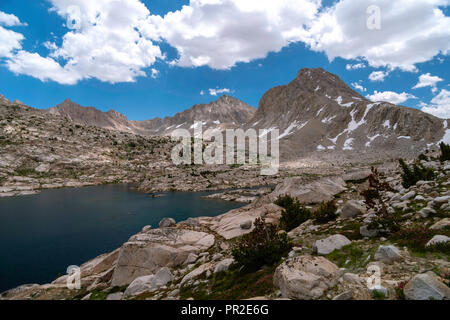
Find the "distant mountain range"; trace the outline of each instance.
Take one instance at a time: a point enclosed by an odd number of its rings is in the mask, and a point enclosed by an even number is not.
[[[193,131],[195,121],[202,121],[204,129],[253,128],[261,130],[262,134],[266,134],[275,128],[279,129],[283,159],[315,156],[321,158],[335,158],[340,154],[347,160],[364,157],[371,158],[391,156],[412,156],[442,141],[450,144],[450,134],[449,121],[440,119],[416,109],[399,106],[384,102],[371,102],[353,90],[337,76],[322,69],[300,69],[297,78],[287,85],[273,88],[264,94],[257,109],[235,98],[225,95],[216,101],[208,104],[199,104],[174,116],[143,121],[128,120],[124,115],[112,110],[104,112],[92,107],[83,107],[68,99],[56,106],[43,111],[65,117],[76,123],[147,136],[164,136],[181,127]]]
[[[56,106],[48,109],[47,112],[69,118],[76,123],[89,125],[114,130],[123,131],[136,134],[152,136],[159,136],[168,135],[175,130],[181,128],[193,130],[195,122],[201,121],[204,129],[221,129],[241,127],[250,121],[256,111],[253,107],[235,98],[224,95],[214,102],[207,104],[202,104],[196,105],[185,111],[178,113],[174,117],[156,118],[151,120],[141,121],[128,120],[124,115],[113,110],[107,112],[103,112],[93,107],[84,107],[77,104],[68,99]]]

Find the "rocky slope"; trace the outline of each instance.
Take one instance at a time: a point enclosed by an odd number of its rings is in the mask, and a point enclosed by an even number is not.
[[[285,299],[308,300],[313,299],[354,300],[386,299],[437,300],[450,299],[450,264],[448,260],[450,199],[450,161],[440,163],[432,159],[422,161],[423,165],[433,169],[438,175],[431,181],[422,181],[409,188],[403,188],[399,167],[392,165],[378,167],[383,183],[389,183],[393,191],[381,191],[381,197],[399,225],[399,232],[384,234],[368,227],[377,217],[376,212],[362,201],[361,192],[369,187],[368,170],[354,170],[344,175],[317,177],[307,182],[287,181],[280,184],[272,194],[261,196],[249,205],[212,218],[208,217],[191,219],[177,224],[173,219],[165,218],[156,229],[147,226],[118,249],[81,265],[82,290],[68,290],[65,286],[67,277],[63,276],[50,284],[22,286],[1,294],[2,299],[106,299],[110,300],[131,299]],[[272,203],[281,190],[295,196],[312,208],[320,201],[334,199],[338,207],[338,218],[323,224],[311,218],[287,234],[294,245],[292,251],[273,267],[267,267],[253,273],[241,275],[235,267],[231,251],[237,239],[253,230],[255,218],[264,217],[267,223],[278,223],[283,209]],[[380,284],[373,283],[374,271],[379,274]],[[446,247],[432,247],[435,242],[446,243]]]
[[[260,102],[256,114],[247,127],[269,131],[277,127],[283,140],[280,145],[285,159],[289,159],[314,155],[322,159],[333,158],[353,159],[358,158],[372,159],[401,156],[412,157],[440,141],[450,142],[450,130],[448,122],[417,110],[384,102],[373,103],[354,91],[337,76],[320,69],[303,69],[299,71],[297,78],[287,85],[274,88],[265,93]]]
[[[3,99],[0,103],[0,197],[31,194],[43,189],[89,185],[117,182],[127,183],[138,182],[154,171],[166,167],[172,166],[170,159],[170,151],[173,144],[166,138],[153,138],[140,136],[83,125],[78,125],[62,117],[46,113],[21,104]]]
[[[178,113],[174,117],[156,118],[151,120],[141,121],[136,121],[128,120],[124,115],[112,110],[104,112],[92,107],[83,107],[75,103],[68,99],[58,105],[47,110],[49,113],[66,117],[76,123],[89,125],[107,129],[115,130],[137,134],[151,136],[164,136],[169,135],[175,130],[181,128],[193,131],[195,122],[202,122],[203,129],[222,129],[240,127],[249,121],[253,116],[256,110],[252,107],[237,99],[229,96],[224,95],[216,101],[206,104],[196,105],[185,111]]]

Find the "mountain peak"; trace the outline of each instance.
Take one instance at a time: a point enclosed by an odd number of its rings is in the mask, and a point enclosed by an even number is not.
[[[335,76],[335,75],[330,73],[324,69],[319,67],[320,68],[303,68],[299,70],[297,77],[309,76],[313,76],[328,75]]]
[[[278,128],[283,142],[282,153],[295,157],[308,155],[315,153],[323,157],[329,156],[332,160],[338,155],[352,154],[378,156],[388,150],[390,154],[400,155],[411,154],[411,146],[416,150],[423,150],[428,144],[438,142],[446,133],[447,127],[442,120],[415,109],[396,106],[388,103],[373,103],[354,91],[339,77],[320,68],[314,69],[300,69],[296,78],[287,85],[275,87],[266,92],[261,99],[257,112],[249,127],[262,129],[267,128]]]
[[[234,97],[225,94],[220,97],[220,98],[215,101],[215,103],[219,103],[234,104],[239,104],[243,102]]]
[[[72,99],[67,98],[60,104],[77,104],[75,103],[71,100]]]
[[[365,98],[351,88],[338,76],[327,71],[322,68],[303,68],[298,73],[296,79],[292,82],[303,91],[306,91],[313,94],[336,98],[340,96],[344,98],[351,98],[355,97],[365,99]]]

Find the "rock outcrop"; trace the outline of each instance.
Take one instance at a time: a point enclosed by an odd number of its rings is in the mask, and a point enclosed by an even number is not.
[[[386,264],[392,264],[393,262],[402,260],[403,258],[398,248],[394,246],[390,245],[391,246],[380,246],[377,251],[375,255],[375,260],[380,261]]]
[[[253,221],[257,218],[264,218],[266,223],[278,223],[281,216],[282,208],[272,203],[271,203],[261,205],[253,204],[237,209],[216,217],[210,218],[200,218],[196,219],[199,223],[204,225],[226,239],[230,239],[238,237],[251,232],[254,228],[253,224],[248,223]],[[242,227],[243,224],[245,228]]]
[[[450,299],[450,288],[442,283],[436,279],[435,275],[426,273],[428,274],[421,274],[417,275],[406,285],[404,290],[406,298],[410,300],[439,300]]]
[[[270,194],[270,199],[275,200],[280,196],[289,195],[298,199],[302,204],[314,204],[333,200],[335,195],[339,194],[345,190],[345,181],[340,177],[335,176],[331,177],[327,177],[316,180],[306,184],[304,178],[298,177],[285,179],[285,181],[277,186],[273,193]]]
[[[343,235],[337,234],[338,235],[333,235],[324,239],[320,240],[318,240],[314,243],[313,248],[314,252],[318,254],[319,255],[326,255],[331,253],[335,250],[340,249],[345,246],[351,244],[351,241]]]
[[[151,230],[136,235],[130,238],[120,249],[117,264],[112,279],[113,286],[122,286],[130,283],[138,277],[152,274],[163,267],[174,267],[182,265],[186,260],[190,253],[194,253],[198,254],[207,250],[214,244],[215,240],[213,235],[202,232],[192,231],[184,229],[168,228]]]
[[[150,292],[154,291],[167,284],[173,280],[173,276],[170,270],[166,267],[162,268],[154,275],[145,276],[137,278],[128,286],[124,293],[124,296],[127,297],[136,295],[140,294],[144,292]]]
[[[337,283],[340,273],[339,268],[333,263],[322,257],[314,257],[309,255],[305,255],[290,259],[280,265],[276,270],[274,276],[274,285],[279,288],[283,297],[292,299],[305,300],[317,299],[321,297],[327,289],[333,286]]]

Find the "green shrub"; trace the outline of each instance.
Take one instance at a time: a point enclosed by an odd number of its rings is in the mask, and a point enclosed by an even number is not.
[[[401,167],[403,171],[402,176],[403,183],[402,183],[405,188],[408,188],[414,185],[419,181],[423,180],[428,181],[433,180],[435,176],[435,172],[430,168],[426,168],[418,162],[415,162],[411,168],[407,165],[403,159],[400,159],[399,162]]]
[[[429,159],[426,155],[422,153],[422,154],[419,155],[418,159],[422,161],[429,161]]]
[[[323,224],[336,220],[338,216],[337,211],[337,207],[334,201],[331,201],[327,202],[322,202],[317,210],[314,214],[315,221],[318,223]]]
[[[274,203],[279,206],[283,208],[286,208],[293,205],[295,201],[294,198],[289,195],[283,195],[285,196],[280,196]]]
[[[448,242],[440,242],[425,248],[429,251],[444,253],[448,255],[450,255],[450,243]]]
[[[450,145],[448,145],[442,142],[440,145],[441,152],[440,161],[442,162],[450,160]]]
[[[375,300],[385,300],[386,298],[385,294],[382,292],[377,290],[373,290],[372,293],[372,298]]]
[[[215,274],[210,278],[208,283],[188,287],[184,286],[180,288],[180,299],[184,300],[188,298],[193,298],[196,300],[238,300],[247,299],[260,296],[266,296],[276,291],[274,284],[273,277],[276,267],[276,266],[265,268],[253,273],[248,273],[240,272],[240,269],[232,268],[227,271]]]
[[[294,229],[304,222],[312,217],[311,211],[303,207],[299,201],[295,199],[288,195],[286,195],[279,198],[274,203],[285,209],[282,213],[280,220],[280,228],[288,232]]]
[[[433,231],[422,226],[417,226],[410,228],[401,230],[397,232],[393,235],[393,239],[401,246],[405,246],[415,251],[422,252],[426,250],[426,245],[429,240],[435,235]]]
[[[401,227],[399,222],[400,218],[395,214],[388,213],[384,205],[380,210],[377,211],[377,215],[368,226],[368,230],[378,230],[380,235],[388,236],[399,231]]]
[[[264,219],[259,218],[254,221],[255,228],[252,232],[244,236],[237,242],[232,251],[232,254],[238,266],[242,267],[245,272],[251,272],[259,270],[263,266],[271,266],[278,262],[284,256],[288,254],[292,247],[287,237],[286,233],[280,233],[278,228],[274,225],[265,223]]]

